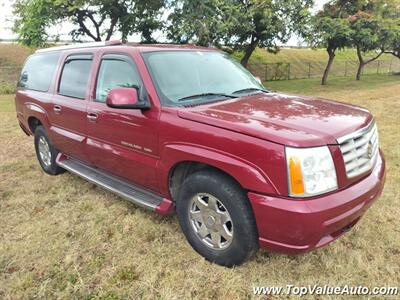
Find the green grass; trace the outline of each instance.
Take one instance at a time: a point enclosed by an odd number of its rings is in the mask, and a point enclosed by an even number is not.
[[[326,66],[328,58],[327,52],[323,49],[282,49],[276,54],[270,53],[263,49],[256,49],[249,61],[248,67],[251,72],[263,80],[280,80],[306,78],[321,78]],[[345,76],[350,77],[355,77],[358,66],[358,61],[355,49],[345,49],[347,50],[338,51],[330,72],[330,76],[335,77]],[[400,72],[400,60],[389,54],[384,54],[377,60],[366,65],[364,69],[364,74],[368,75],[373,74],[386,74],[396,72]],[[239,52],[232,54],[239,61],[243,54]],[[370,52],[365,57],[370,57],[377,54]]]
[[[328,58],[328,55],[325,49],[295,48],[284,48],[280,50],[277,54],[269,53],[265,49],[258,48],[254,52],[249,62],[251,64],[256,64],[277,63],[281,62],[292,63],[315,62],[326,62]],[[346,60],[353,61],[357,61],[357,55],[355,49],[344,49],[346,50],[337,51],[336,58],[334,58],[338,61],[342,61]],[[384,60],[392,60],[393,56],[389,54],[385,54],[379,59]],[[239,60],[243,56],[243,52],[236,52],[232,55]],[[374,53],[370,53],[365,57],[370,57],[374,55]]]
[[[362,91],[363,93],[369,91],[373,92],[374,90],[392,86],[400,83],[400,75],[364,75],[363,79],[359,81],[345,77],[337,77],[329,79],[328,85],[322,86],[320,78],[310,79],[289,80],[275,81],[268,81],[263,83],[268,89],[288,92],[296,94],[309,94],[313,95],[321,93],[324,94],[329,94],[333,93],[335,95],[342,93],[350,97],[352,92],[358,92]]]
[[[19,127],[15,116],[13,95],[0,96],[0,210],[0,299],[30,299],[34,298],[53,299],[123,299],[127,298],[162,299],[207,299],[211,298],[228,299],[252,299],[252,287],[256,285],[272,286],[301,285],[313,284],[330,285],[399,286],[400,280],[400,194],[400,147],[399,140],[400,90],[399,77],[389,76],[366,76],[362,82],[337,78],[332,79],[329,87],[321,87],[318,80],[305,80],[268,83],[269,87],[285,92],[312,95],[339,100],[366,107],[376,116],[380,134],[380,143],[387,160],[387,179],[385,189],[381,197],[351,231],[327,247],[296,257],[260,251],[247,263],[240,267],[228,269],[208,263],[191,249],[180,230],[176,217],[162,217],[131,204],[69,173],[53,177],[43,173],[36,160],[32,138],[26,137]],[[332,296],[321,298],[335,299],[339,297]]]
[[[12,82],[0,82],[0,94],[12,94],[16,92],[16,83]]]
[[[29,48],[21,45],[19,44],[0,44],[0,67],[5,66],[16,66],[20,67],[28,56],[33,53],[34,49]]]
[[[10,94],[15,93],[16,82],[18,78],[21,68],[24,62],[29,55],[33,53],[34,49],[29,48],[18,44],[0,44],[0,94]]]

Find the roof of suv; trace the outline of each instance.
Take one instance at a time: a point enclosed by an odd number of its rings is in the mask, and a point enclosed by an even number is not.
[[[179,50],[196,50],[211,51],[217,49],[212,48],[202,47],[190,44],[181,45],[171,44],[151,44],[129,43],[123,43],[117,40],[112,41],[98,42],[80,43],[76,44],[59,46],[41,49],[37,50],[36,53],[41,53],[46,52],[67,50],[82,49],[103,47],[122,46],[134,47],[141,51]]]

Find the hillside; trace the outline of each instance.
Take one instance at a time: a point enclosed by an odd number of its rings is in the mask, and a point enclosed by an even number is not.
[[[295,48],[285,48],[280,50],[277,54],[269,53],[264,49],[258,48],[253,54],[251,58],[249,63],[252,64],[281,63],[279,62],[289,63],[312,62],[326,62],[328,58],[327,53],[325,49]],[[337,51],[336,60],[344,61],[345,60],[353,61],[357,61],[357,55],[355,49],[345,49],[347,50]],[[380,60],[391,60],[395,57],[389,54],[386,54],[381,56]],[[240,52],[235,52],[232,56],[239,60],[244,54]],[[372,52],[369,56],[373,55]]]
[[[328,57],[327,52],[323,49],[313,49],[307,48],[297,49],[286,48],[282,49],[276,54],[270,53],[264,49],[258,48],[253,54],[249,62],[248,69],[256,76],[264,81],[311,78],[321,78],[327,63]],[[331,69],[330,76],[339,76],[351,77],[355,76],[358,66],[358,59],[355,49],[346,49],[341,51],[337,51],[336,57]],[[400,72],[400,60],[389,54],[385,54],[375,61],[367,65],[364,69],[363,74],[388,74]],[[238,60],[244,55],[240,52],[236,52],[231,55]],[[376,54],[372,52],[365,55],[366,58],[375,56]]]
[[[0,44],[0,66],[21,66],[24,62],[25,60],[34,50],[24,46],[16,44]]]

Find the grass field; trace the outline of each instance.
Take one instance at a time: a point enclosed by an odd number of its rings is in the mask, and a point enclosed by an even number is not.
[[[254,64],[278,63],[280,62],[293,63],[310,62],[317,61],[326,62],[328,59],[328,55],[325,49],[296,48],[283,48],[276,54],[270,53],[263,49],[259,48],[254,51],[251,57],[249,63]],[[335,59],[339,61],[348,60],[352,60],[357,61],[357,55],[355,49],[346,49],[341,51],[337,51]],[[379,59],[384,60],[389,60],[393,59],[393,56],[389,54],[385,54]],[[240,59],[244,54],[240,52],[235,52],[233,55],[235,58]],[[372,52],[367,54],[367,58],[376,55]]]
[[[34,50],[24,46],[17,44],[0,44],[0,66],[21,66],[24,62],[25,60]]]
[[[251,58],[248,67],[252,73],[264,80],[280,80],[306,78],[321,78],[326,66],[328,56],[325,49],[306,49],[282,49],[276,54],[269,53],[264,49],[256,49]],[[358,66],[358,61],[355,49],[345,49],[347,50],[338,51],[330,72],[330,77],[338,77],[342,76],[355,77]],[[384,54],[377,60],[366,65],[363,73],[367,75],[376,74],[384,74],[400,72],[400,60],[389,54]],[[235,52],[232,56],[240,60],[243,54],[239,52]],[[373,52],[364,55],[371,58],[377,54]]]
[[[253,297],[253,286],[325,284],[331,285],[400,286],[400,196],[400,146],[399,126],[400,104],[400,78],[393,76],[368,76],[361,82],[334,79],[328,87],[319,87],[319,81],[287,81],[268,84],[271,89],[326,97],[361,105],[370,109],[378,121],[381,146],[386,154],[387,164],[387,181],[383,195],[352,231],[348,233],[327,247],[304,255],[294,257],[260,251],[252,260],[240,267],[228,269],[208,263],[191,249],[181,232],[175,217],[162,217],[139,208],[69,173],[54,177],[44,174],[36,161],[32,138],[27,138],[17,125],[12,95],[0,96],[0,137],[2,142],[0,156],[0,299],[52,298],[69,299],[120,299],[124,298],[165,299],[207,298],[240,299]]]
[[[34,50],[17,44],[0,44],[0,94],[10,94],[15,92],[15,86],[22,66],[25,60]]]

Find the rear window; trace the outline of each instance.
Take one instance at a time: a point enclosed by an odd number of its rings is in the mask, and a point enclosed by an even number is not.
[[[71,97],[80,99],[84,99],[86,94],[87,88],[92,62],[92,55],[75,55],[67,58],[63,68],[59,88],[59,94]]]
[[[22,70],[18,84],[18,87],[36,91],[47,92],[49,88],[57,66],[58,60],[60,56],[60,52],[55,52],[53,53],[39,54],[35,54],[29,57],[24,66]]]

